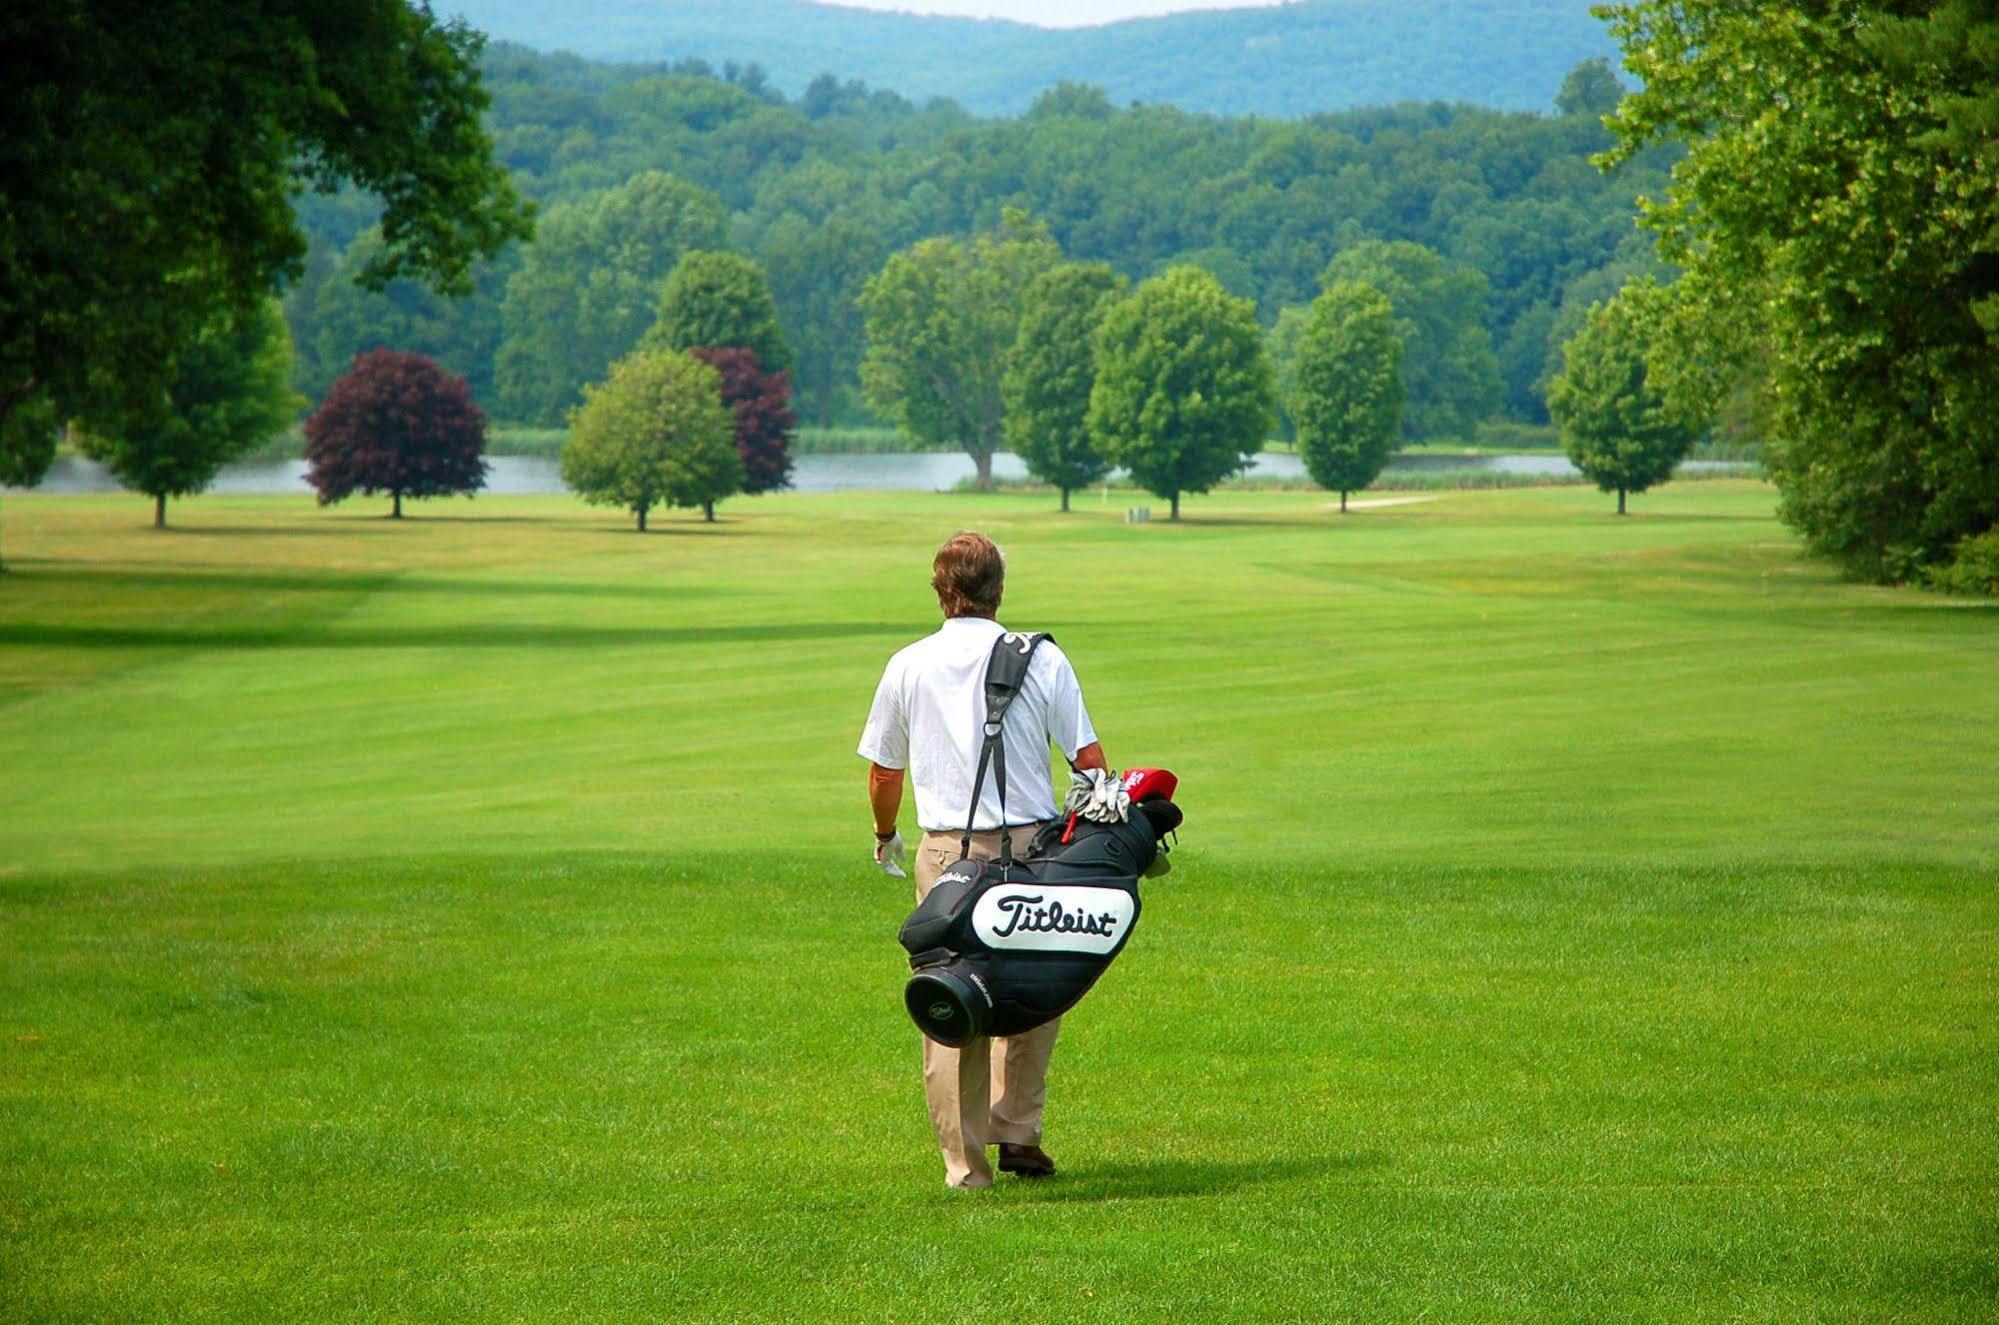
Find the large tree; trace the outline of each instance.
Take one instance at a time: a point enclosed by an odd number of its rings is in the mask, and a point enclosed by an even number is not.
[[[1002,382],[1003,433],[1007,446],[1024,461],[1031,475],[1060,489],[1062,511],[1070,510],[1070,491],[1090,484],[1110,470],[1109,463],[1096,448],[1087,427],[1087,412],[1095,375],[1094,341],[1106,311],[1126,290],[1127,282],[1105,264],[1064,263],[1045,272],[1029,285],[1023,296],[1024,309]]]
[[[1402,347],[1394,332],[1394,310],[1382,292],[1355,282],[1337,282],[1315,300],[1298,347],[1290,409],[1298,430],[1298,449],[1310,476],[1322,487],[1339,493],[1341,513],[1346,513],[1348,493],[1366,488],[1379,474],[1399,440],[1403,395],[1401,375]]]
[[[1662,256],[1688,272],[1674,287],[1717,361],[1766,360],[1773,408],[1765,459],[1781,493],[1780,512],[1814,547],[1859,575],[1892,581],[1948,557],[1956,542],[1999,524],[1999,185],[1999,20],[1989,0],[1952,0],[1916,5],[1640,0],[1603,9],[1640,85],[1609,121],[1620,142],[1603,160],[1612,166],[1650,142],[1678,139],[1689,145],[1663,195],[1642,202],[1643,222],[1657,232]],[[1695,381],[1729,382],[1728,373],[1695,373]]]
[[[1182,266],[1146,281],[1106,313],[1097,342],[1098,366],[1088,414],[1089,429],[1102,452],[1148,490],[1171,502],[1170,519],[1178,520],[1181,494],[1203,492],[1244,467],[1258,453],[1272,426],[1270,371],[1252,304],[1229,294],[1217,279],[1202,269]]]
[[[494,374],[502,417],[556,427],[579,397],[584,384],[602,378],[611,363],[634,348],[655,318],[663,285],[686,251],[720,245],[727,226],[727,211],[717,196],[669,173],[648,171],[586,201],[551,208],[542,221],[540,237],[508,284],[502,308],[503,338],[496,357]]]
[[[486,417],[474,402],[465,378],[452,376],[423,355],[378,348],[357,358],[305,424],[307,477],[322,504],[337,503],[357,491],[392,495],[392,518],[402,519],[402,499],[475,493],[485,484]]]
[[[1648,279],[1631,283],[1613,299],[1592,309],[1584,327],[1564,348],[1564,367],[1549,388],[1548,402],[1570,460],[1603,491],[1617,493],[1617,514],[1626,514],[1626,493],[1640,493],[1669,478],[1700,436],[1700,418],[1662,384],[1652,367],[1669,333],[1666,291]]]
[[[1454,264],[1435,251],[1417,243],[1371,241],[1355,245],[1336,256],[1323,272],[1322,287],[1349,280],[1369,284],[1386,295],[1395,311],[1397,339],[1404,345],[1403,375],[1407,396],[1403,417],[1403,438],[1412,442],[1454,438],[1471,439],[1478,424],[1496,412],[1502,395],[1497,363],[1484,321],[1489,288],[1486,277],[1472,268]]]
[[[289,389],[291,350],[288,330],[274,302],[267,300],[245,316],[222,311],[179,356],[164,396],[143,412],[130,407],[119,414],[114,432],[83,434],[83,453],[105,464],[125,487],[154,498],[154,528],[165,528],[168,499],[204,491],[223,465],[269,440],[295,420],[304,401]]]
[[[464,289],[472,261],[529,232],[528,214],[492,155],[477,61],[482,38],[466,26],[397,0],[329,0],[315,5],[246,7],[217,0],[74,0],[0,6],[0,361],[0,422],[35,397],[48,397],[60,415],[116,427],[121,411],[147,416],[167,389],[183,353],[220,312],[249,317],[282,276],[298,272],[307,243],[292,213],[295,189],[358,186],[381,197],[384,248],[368,280],[417,275],[444,289]]]
[[[714,501],[741,489],[744,469],[734,443],[734,416],[722,400],[718,370],[685,351],[640,350],[615,363],[606,381],[585,387],[583,402],[569,415],[570,434],[561,454],[562,480],[589,503],[621,507],[635,514],[638,532],[645,533],[649,511],[658,506],[701,506],[712,521]]]
[[[866,319],[868,350],[860,368],[863,390],[871,406],[918,442],[935,447],[960,446],[974,459],[979,487],[991,487],[991,458],[1003,441],[1004,408],[1001,387],[1006,361],[1017,335],[1024,293],[1030,282],[1060,260],[1060,251],[1042,228],[1009,211],[1003,230],[969,239],[931,238],[895,255],[867,285],[861,303]]]
[[[788,371],[793,363],[764,270],[754,259],[732,252],[697,250],[684,254],[665,282],[655,322],[641,343],[645,348],[682,349],[738,347],[754,351],[760,370],[774,374]]]

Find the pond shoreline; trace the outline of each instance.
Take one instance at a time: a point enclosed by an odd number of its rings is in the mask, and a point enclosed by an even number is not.
[[[950,492],[966,484],[976,473],[970,457],[956,451],[860,454],[811,454],[796,456],[791,491],[811,494],[856,491]],[[1550,484],[1581,481],[1579,474],[1564,456],[1539,454],[1451,455],[1402,453],[1392,459],[1372,488],[1394,488],[1398,479],[1415,487]],[[309,493],[303,459],[246,461],[226,466],[207,491],[219,494],[287,495]],[[550,495],[565,492],[554,457],[489,455],[486,492],[502,495]],[[60,456],[42,483],[33,489],[4,489],[9,495],[29,491],[57,494],[110,493],[122,487],[104,466],[77,456]],[[1309,481],[1296,454],[1261,452],[1236,482],[1244,485],[1305,486]],[[1026,467],[1014,454],[1002,452],[993,457],[992,474],[1001,485],[1018,486],[1028,483]],[[1755,466],[1737,462],[1695,460],[1682,465],[1682,476],[1752,474]]]

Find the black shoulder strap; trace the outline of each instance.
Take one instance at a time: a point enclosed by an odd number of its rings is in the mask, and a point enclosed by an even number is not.
[[[1005,832],[1006,775],[1005,770],[1004,717],[1024,684],[1035,650],[1052,636],[1044,632],[1021,634],[1006,632],[996,640],[989,656],[985,684],[987,711],[967,822],[961,845],[961,859],[967,859],[987,766],[991,765],[1000,800],[1001,864],[1003,869],[1012,865],[1011,836]]]

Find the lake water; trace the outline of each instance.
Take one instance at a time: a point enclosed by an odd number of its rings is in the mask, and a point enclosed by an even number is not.
[[[972,460],[962,453],[894,453],[863,455],[807,455],[796,458],[792,490],[807,493],[851,491],[947,491],[976,473]],[[1419,455],[1393,457],[1385,471],[1386,475],[1473,471],[1535,476],[1569,476],[1577,473],[1565,457],[1540,455]],[[208,491],[232,494],[291,494],[308,492],[304,460],[243,462],[225,467]],[[505,495],[554,494],[564,490],[554,458],[497,456],[488,458],[487,492]],[[57,459],[37,491],[74,494],[116,492],[120,486],[102,465],[73,456]],[[1267,453],[1257,456],[1249,474],[1274,479],[1303,477],[1302,461],[1295,454]],[[1024,478],[1027,470],[1016,455],[1001,452],[994,457],[993,473],[1000,478]],[[1739,472],[1749,467],[1732,462],[1688,461],[1681,468],[1691,472]]]

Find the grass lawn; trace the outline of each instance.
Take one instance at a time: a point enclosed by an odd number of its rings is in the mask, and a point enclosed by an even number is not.
[[[1999,1291],[1999,609],[1843,582],[1801,556],[1757,483],[1677,484],[1636,499],[1626,520],[1589,488],[1454,493],[1338,517],[1320,492],[1190,497],[1184,524],[1123,525],[1119,506],[1056,514],[1049,496],[784,496],[726,503],[716,526],[676,512],[639,537],[616,515],[555,497],[319,509],[302,498],[203,498],[173,505],[180,528],[154,534],[144,498],[6,497],[0,518],[0,1076],[0,1320],[626,1319],[656,1321],[1993,1320]],[[1065,1025],[1052,1076],[1048,1143],[1063,1175],[967,1195],[943,1189],[899,996],[905,887],[871,872],[858,729],[887,653],[933,625],[929,552],[964,526],[989,529],[1012,555],[1009,624],[1053,630],[1075,659],[1113,763],[1163,762],[1182,774],[1186,840],[1128,952]]]

